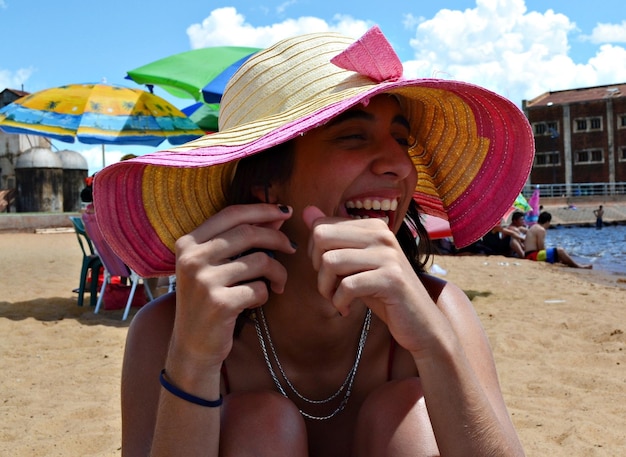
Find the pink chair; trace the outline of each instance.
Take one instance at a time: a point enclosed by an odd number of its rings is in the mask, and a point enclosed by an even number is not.
[[[115,253],[104,239],[97,223],[94,212],[85,212],[82,216],[85,228],[104,267],[104,278],[94,313],[98,313],[103,300],[107,284],[111,283],[112,276],[119,276],[123,278],[128,278],[131,284],[131,290],[125,308],[122,320],[126,320],[130,310],[136,289],[140,280],[143,282],[146,295],[151,301],[153,298],[152,294],[145,280],[127,266],[123,262]]]

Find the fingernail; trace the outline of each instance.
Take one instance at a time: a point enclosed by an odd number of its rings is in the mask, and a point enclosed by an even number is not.
[[[285,205],[279,204],[278,207],[281,212],[285,213],[289,213],[290,211],[289,207]]]

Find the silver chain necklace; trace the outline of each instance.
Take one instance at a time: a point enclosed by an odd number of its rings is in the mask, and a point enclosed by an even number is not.
[[[372,312],[368,307],[359,339],[355,361],[342,384],[337,391],[325,399],[319,400],[310,399],[302,395],[295,387],[288,378],[280,362],[272,340],[269,331],[262,307],[260,307],[252,315],[255,322],[255,328],[268,370],[278,390],[284,397],[289,398],[287,393],[274,370],[266,347],[265,338],[267,338],[267,346],[269,346],[275,363],[281,375],[288,387],[297,397],[310,404],[325,404],[338,397],[341,393],[345,391],[344,396],[337,408],[328,415],[320,416],[316,416],[308,413],[300,409],[300,413],[306,418],[316,420],[326,420],[332,418],[345,408],[352,392],[352,388],[359,364],[364,346],[369,332]]]

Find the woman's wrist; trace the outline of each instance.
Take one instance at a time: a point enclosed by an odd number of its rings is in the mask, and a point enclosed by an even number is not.
[[[220,392],[221,374],[222,360],[214,360],[190,356],[189,352],[176,350],[175,345],[171,345],[168,354],[164,368],[168,380],[173,384],[184,391],[202,398],[217,398]]]
[[[160,383],[164,389],[174,396],[190,403],[205,407],[215,408],[221,406],[223,399],[221,393],[218,399],[212,400],[205,399],[185,391],[170,381],[164,368],[160,374],[159,379]]]

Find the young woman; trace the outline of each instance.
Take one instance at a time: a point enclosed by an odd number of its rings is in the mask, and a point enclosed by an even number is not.
[[[483,89],[459,82],[402,79],[399,61],[376,27],[355,44],[337,34],[313,34],[286,40],[250,59],[233,78],[222,101],[221,131],[171,151],[138,158],[108,167],[96,176],[94,194],[99,224],[126,261],[141,275],[176,273],[177,291],[144,307],[135,317],[128,334],[122,379],[123,455],[319,456],[524,455],[501,394],[490,346],[470,302],[459,288],[426,274],[428,239],[417,210],[448,217],[457,244],[474,242],[498,220],[519,193],[532,163],[532,136],[524,117],[511,103]],[[468,221],[467,209],[473,197],[482,221]],[[497,193],[488,190],[501,183],[507,188]]]

